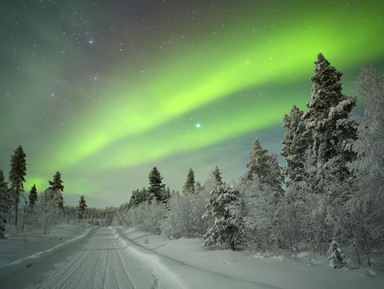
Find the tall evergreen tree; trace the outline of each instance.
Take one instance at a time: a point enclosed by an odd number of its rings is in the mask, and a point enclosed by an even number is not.
[[[23,150],[22,146],[18,146],[15,151],[11,158],[11,169],[9,173],[9,178],[11,185],[11,189],[13,193],[14,197],[15,222],[15,226],[17,226],[17,217],[19,201],[20,193],[23,189],[23,182],[25,182],[26,168],[26,155]]]
[[[287,182],[292,181],[296,182],[302,180],[304,171],[305,154],[306,150],[312,146],[312,142],[311,131],[306,128],[306,124],[302,117],[304,112],[294,105],[291,110],[290,115],[285,115],[284,120],[284,126],[287,131],[283,143],[283,147],[281,153],[285,158],[286,162],[286,166],[284,170],[284,175],[286,178]]]
[[[87,205],[83,194],[80,198],[78,209],[78,214],[79,220],[82,220],[84,216],[85,211],[87,207]]]
[[[37,189],[36,188],[35,184],[34,184],[31,189],[29,195],[29,204],[28,206],[30,210],[34,210],[33,209],[38,199]]]
[[[186,182],[183,188],[183,194],[194,194],[195,192],[195,182],[194,173],[191,167],[188,173]]]
[[[307,122],[307,128],[312,130],[314,134],[314,152],[320,164],[324,164],[332,158],[345,152],[344,144],[350,139],[356,139],[356,125],[352,122],[347,121],[350,113],[356,104],[356,99],[352,97],[343,96],[341,80],[342,73],[338,71],[326,60],[324,56],[320,53],[316,62],[316,67],[312,79],[312,93],[311,100],[307,103],[308,111],[302,116]],[[349,151],[348,158],[353,157]]]
[[[157,202],[165,202],[168,200],[164,198],[164,192],[165,184],[162,183],[162,178],[160,173],[156,167],[154,167],[150,173],[149,176],[149,184],[148,193],[149,201],[152,201],[153,199]]]

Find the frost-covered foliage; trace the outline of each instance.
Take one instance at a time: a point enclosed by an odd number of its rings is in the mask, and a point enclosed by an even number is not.
[[[268,151],[261,146],[259,139],[255,139],[250,155],[250,159],[247,165],[248,171],[245,177],[248,180],[258,179],[259,182],[263,183],[275,188],[277,190],[281,191],[282,179],[281,171],[277,160],[277,156],[268,154]]]
[[[39,200],[40,200],[37,205],[35,213],[30,215],[33,219],[33,217],[37,218],[37,223],[42,229],[44,234],[48,233],[52,225],[62,221],[63,215],[63,211],[59,204],[63,202],[62,196],[59,190],[53,190],[49,188],[45,192],[40,195]]]
[[[135,227],[140,230],[150,232],[156,234],[161,234],[161,224],[165,217],[167,210],[166,205],[161,202],[152,202],[150,203],[142,203],[136,207],[133,207],[128,210],[124,216],[124,222],[129,226]]]
[[[278,205],[279,203],[278,195],[276,190],[270,186],[261,182],[258,178],[254,178],[252,181],[246,180],[242,182],[237,186],[243,198],[244,208],[243,206],[244,225],[246,240],[246,247],[263,251],[269,249],[274,249],[278,248],[281,239],[279,219],[280,210]]]
[[[204,218],[212,218],[213,223],[210,223],[207,231],[203,238],[203,245],[208,246],[217,244],[221,244],[235,251],[236,246],[242,243],[243,231],[243,222],[240,195],[239,191],[232,187],[227,185],[223,185],[216,188],[210,193],[210,198]]]
[[[205,212],[208,199],[208,195],[202,190],[200,193],[196,194],[176,195],[171,198],[168,205],[168,210],[165,218],[161,226],[161,234],[175,238],[185,237],[189,238],[194,237],[202,237],[206,231],[208,226],[208,220],[201,218]]]
[[[330,261],[330,266],[335,269],[344,267],[346,264],[345,256],[343,252],[339,246],[338,242],[336,240],[332,240],[332,241],[329,246],[328,253],[328,258]]]
[[[357,246],[363,248],[368,258],[368,262],[370,263],[369,255],[372,248],[380,248],[384,241],[384,142],[384,75],[378,76],[373,67],[363,69],[357,81],[359,96],[363,99],[365,107],[365,116],[359,118],[360,124],[358,128],[358,138],[352,147],[358,156],[349,166],[354,176],[354,182],[347,205],[349,209],[351,228],[350,237]]]
[[[193,168],[191,168],[188,173],[186,182],[183,188],[183,194],[194,194],[195,192],[195,180],[194,173],[192,169]]]
[[[324,163],[333,157],[341,153],[343,142],[346,138],[353,137],[353,132],[347,131],[349,127],[346,128],[338,126],[338,121],[348,118],[351,111],[356,104],[356,99],[342,95],[341,79],[342,73],[338,71],[326,60],[324,56],[320,53],[316,62],[316,66],[314,74],[312,78],[312,95],[310,100],[307,104],[308,110],[304,113],[303,117],[307,122],[307,128],[313,130],[314,138],[314,144],[313,146],[314,152],[320,162]],[[350,126],[349,130],[353,130]]]
[[[284,120],[284,126],[287,131],[283,143],[283,147],[281,153],[284,157],[286,161],[286,165],[283,172],[288,184],[290,180],[295,181],[300,181],[303,176],[303,171],[305,155],[306,149],[311,148],[313,140],[312,139],[311,131],[306,128],[306,122],[302,118],[304,112],[294,105],[291,110],[290,115],[285,115]]]

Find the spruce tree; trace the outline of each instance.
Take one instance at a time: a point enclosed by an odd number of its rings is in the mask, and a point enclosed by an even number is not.
[[[11,158],[11,169],[9,173],[9,178],[11,185],[11,189],[13,193],[14,197],[15,222],[15,226],[17,226],[17,217],[20,193],[23,189],[23,182],[25,182],[26,168],[26,155],[23,150],[22,146],[18,146]]]
[[[31,211],[32,211],[38,199],[37,189],[36,188],[35,184],[34,184],[31,189],[29,195],[29,204],[28,206]]]
[[[85,211],[87,207],[87,205],[83,194],[80,198],[78,209],[78,214],[79,220],[82,220],[84,216]]]
[[[269,155],[267,150],[263,149],[258,139],[256,139],[253,146],[250,156],[250,160],[247,165],[248,171],[245,176],[247,180],[252,181],[256,177],[262,183],[266,184],[279,191],[281,191],[282,176],[279,165],[277,160],[277,156],[273,155]]]
[[[11,207],[13,202],[11,196],[10,191],[8,187],[8,185],[5,181],[3,172],[4,171],[0,170],[0,218],[6,220],[6,218],[10,211],[10,207]]]
[[[223,183],[221,173],[218,167],[219,166],[216,166],[211,173],[211,175],[215,181],[217,186],[219,186],[223,185]]]
[[[284,157],[286,161],[286,166],[284,170],[284,175],[288,183],[291,181],[296,182],[301,181],[303,178],[304,169],[305,155],[306,150],[312,146],[312,139],[310,130],[307,129],[305,121],[302,118],[304,112],[294,105],[291,110],[290,115],[285,115],[284,120],[284,126],[287,131],[283,143],[283,147],[281,153]]]
[[[356,99],[352,97],[343,96],[341,80],[342,73],[338,71],[326,60],[324,56],[320,53],[316,62],[316,67],[312,79],[312,93],[311,100],[307,103],[308,111],[302,116],[307,122],[307,128],[312,130],[314,135],[314,143],[313,148],[314,152],[317,157],[319,164],[324,164],[332,158],[341,154],[345,151],[344,145],[348,139],[356,139],[356,134],[355,123],[347,121],[350,113],[356,104]],[[353,154],[348,153],[348,161],[353,158]]]
[[[211,197],[207,206],[207,211],[203,218],[213,218],[213,223],[209,225],[207,232],[203,237],[203,245],[208,246],[216,244],[220,244],[224,245],[228,248],[235,250],[236,246],[241,242],[243,233],[243,220],[240,213],[240,207],[241,205],[239,201],[240,197],[239,191],[227,185],[223,185],[216,188],[210,193]]]
[[[186,182],[183,188],[183,194],[194,194],[195,192],[195,182],[194,173],[192,169],[193,168],[191,168],[188,173]]]
[[[164,192],[165,184],[162,183],[162,179],[163,179],[160,174],[160,173],[156,167],[154,167],[150,173],[149,176],[148,200],[151,201],[154,199],[157,202],[165,202],[168,200],[164,198]]]
[[[50,186],[46,191],[46,197],[47,197],[51,199],[55,199],[55,203],[56,202],[59,209],[64,210],[64,200],[62,195],[62,191],[64,190],[63,182],[61,178],[61,174],[58,170],[53,177],[53,180],[48,182]]]

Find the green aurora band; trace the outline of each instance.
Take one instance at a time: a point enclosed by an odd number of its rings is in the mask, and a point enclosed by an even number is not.
[[[361,64],[383,59],[384,55],[383,45],[369,43],[374,39],[383,44],[383,23],[377,23],[382,16],[381,10],[367,2],[366,6],[358,6],[345,12],[345,17],[340,17],[340,9],[330,10],[328,6],[314,8],[311,13],[295,15],[300,18],[284,16],[271,29],[265,27],[250,16],[238,21],[237,25],[224,27],[213,36],[204,34],[192,46],[177,42],[172,50],[160,56],[153,56],[143,69],[144,73],[135,76],[131,71],[128,63],[117,64],[97,93],[106,100],[102,110],[96,106],[88,108],[80,118],[70,122],[52,138],[51,145],[55,150],[29,171],[45,172],[51,168],[50,160],[54,159],[55,166],[63,172],[69,172],[74,169],[83,171],[90,167],[106,170],[132,166],[162,159],[176,153],[191,152],[233,138],[281,123],[283,116],[294,103],[303,108],[311,91],[293,90],[295,83],[308,82],[313,70],[317,53],[322,52],[337,68],[347,71]],[[290,88],[283,94],[276,94],[268,98],[255,94],[248,102],[236,103],[237,93],[262,90],[273,85]],[[35,184],[39,187],[46,186],[46,180],[40,177],[28,176],[26,188]],[[233,110],[224,113],[214,108],[229,99],[236,104]],[[86,181],[73,181],[69,187],[86,193],[90,188]],[[195,121],[201,123],[201,128],[195,128],[193,122],[184,115],[201,115]],[[366,19],[360,20],[364,14]]]

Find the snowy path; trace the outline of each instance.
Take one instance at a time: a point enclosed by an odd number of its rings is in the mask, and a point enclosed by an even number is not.
[[[259,284],[237,279],[186,265],[177,261],[166,258],[151,251],[141,247],[130,240],[121,236],[118,232],[111,228],[99,228],[94,230],[86,237],[75,242],[71,245],[43,258],[30,266],[25,266],[17,272],[10,275],[0,281],[0,288],[5,289],[39,289],[74,289],[103,288],[107,289],[130,288],[164,288],[168,289],[179,288],[274,288]]]
[[[168,277],[167,274],[162,274],[161,278],[157,277],[149,264],[143,264],[142,260],[129,255],[126,250],[126,245],[118,239],[110,228],[100,228],[93,231],[89,236],[58,252],[13,274],[5,279],[0,281],[0,288],[5,289],[10,288],[45,288],[49,289],[60,288],[79,288],[83,289],[92,288],[106,288],[110,289],[125,288],[159,288],[160,283],[165,288],[180,288],[175,281]]]

